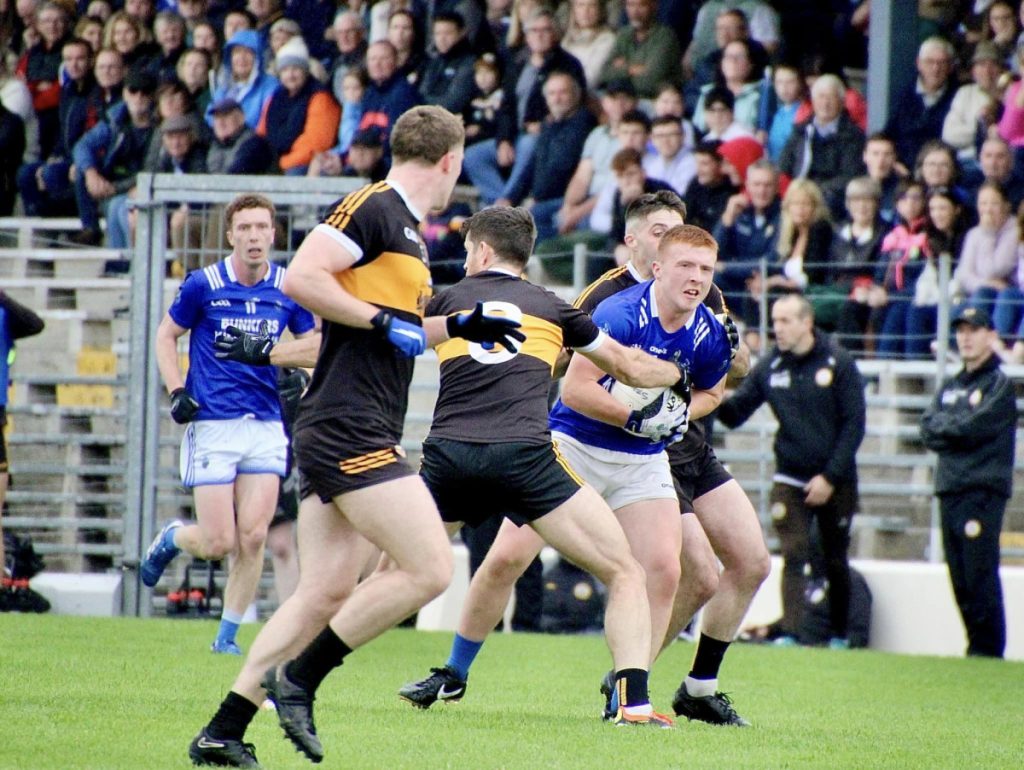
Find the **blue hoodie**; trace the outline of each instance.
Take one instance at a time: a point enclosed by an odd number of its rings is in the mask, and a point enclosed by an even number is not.
[[[246,124],[254,130],[258,124],[264,105],[280,84],[276,78],[264,72],[263,51],[258,32],[252,30],[239,30],[225,45],[223,51],[223,59],[226,65],[230,67],[232,49],[236,46],[243,46],[255,52],[256,56],[253,73],[247,82],[240,84],[230,81],[216,88],[206,112],[206,121],[212,126],[212,116],[211,107],[222,99],[230,96],[240,103],[245,115]]]

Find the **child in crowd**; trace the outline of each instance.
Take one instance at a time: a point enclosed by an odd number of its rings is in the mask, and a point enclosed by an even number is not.
[[[464,113],[464,121],[466,129],[466,144],[469,145],[495,137],[497,132],[497,115],[502,103],[504,93],[501,87],[501,71],[496,57],[490,53],[485,53],[474,64],[474,79],[476,91]]]

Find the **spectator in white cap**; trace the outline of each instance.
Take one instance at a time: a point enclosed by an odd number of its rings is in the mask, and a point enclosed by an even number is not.
[[[310,76],[310,60],[308,51],[301,37],[294,37],[283,45],[276,54],[277,72],[280,84],[265,105],[257,127],[257,134],[265,137],[277,155],[279,169],[287,175],[305,175],[313,158],[334,146],[341,115],[340,107],[322,83]]]

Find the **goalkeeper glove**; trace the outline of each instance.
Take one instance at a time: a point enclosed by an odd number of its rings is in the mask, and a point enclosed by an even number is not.
[[[180,387],[171,392],[170,396],[171,406],[171,415],[173,420],[179,424],[185,424],[193,421],[202,407],[184,387]]]
[[[500,343],[511,353],[518,352],[518,343],[525,341],[526,337],[519,329],[520,323],[509,318],[484,314],[483,303],[478,302],[472,311],[458,313],[448,316],[446,326],[449,337],[453,338],[458,337],[479,343]]]
[[[422,327],[396,318],[390,311],[382,310],[371,319],[372,327],[377,333],[388,340],[399,352],[403,357],[415,357],[423,353],[427,346],[426,333]]]
[[[264,366],[270,364],[270,352],[274,345],[274,341],[268,332],[268,323],[264,320],[260,324],[258,333],[254,335],[243,331],[233,326],[227,326],[214,342],[215,356],[220,359],[232,360],[255,366]]]

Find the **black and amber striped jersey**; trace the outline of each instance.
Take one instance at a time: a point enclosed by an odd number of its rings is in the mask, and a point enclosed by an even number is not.
[[[631,263],[608,271],[587,287],[575,301],[574,306],[591,315],[603,300],[645,280],[639,274]],[[690,425],[682,441],[667,447],[670,463],[674,465],[689,462],[699,456],[706,437],[706,430],[703,420],[693,420]],[[712,284],[704,303],[715,315],[727,312],[723,295],[717,286]]]
[[[549,291],[505,271],[489,270],[467,278],[439,294],[429,303],[428,316],[445,315],[470,310],[479,302],[483,302],[485,312],[507,316],[520,322],[527,338],[516,354],[499,345],[487,350],[483,345],[456,338],[436,346],[440,362],[440,389],[430,433],[432,437],[479,443],[517,442],[541,444],[551,441],[548,426],[548,394],[554,364],[563,348],[567,347],[584,352],[596,349],[605,337],[586,313],[574,308]]]
[[[334,278],[351,295],[375,305],[393,310],[396,316],[413,323],[420,323],[432,290],[425,246],[418,233],[418,220],[405,195],[395,184],[384,181],[363,187],[337,202],[316,229],[339,242],[357,261]],[[318,361],[307,393],[302,399],[296,421],[296,429],[326,420],[341,419],[351,422],[360,435],[377,437],[396,444],[400,441],[414,363],[413,359],[404,357],[378,333],[324,320]]]

